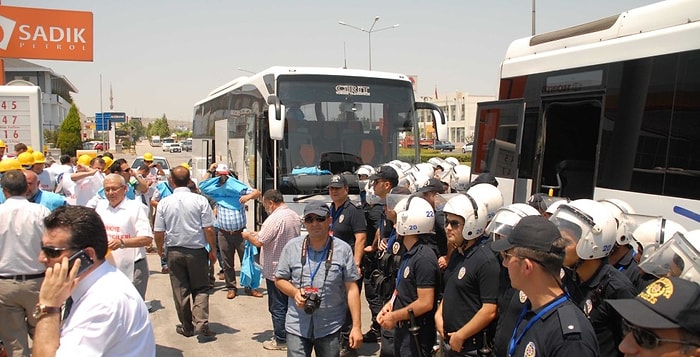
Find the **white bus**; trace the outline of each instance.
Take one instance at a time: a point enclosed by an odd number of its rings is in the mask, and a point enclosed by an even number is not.
[[[472,174],[490,171],[498,177],[505,196],[522,203],[530,194],[541,192],[574,198],[617,198],[627,201],[640,213],[661,215],[679,222],[689,229],[700,229],[700,66],[700,7],[696,0],[678,0],[661,2],[581,25],[514,41],[508,49],[501,70],[498,101],[478,104]]]
[[[420,138],[417,110],[426,110],[420,115],[433,118],[433,126],[439,138],[446,138],[447,130],[443,114],[437,106],[427,103],[416,103],[411,81],[405,75],[372,71],[332,68],[272,67],[249,77],[240,77],[214,90],[194,106],[192,153],[193,174],[198,180],[211,162],[227,163],[240,180],[262,191],[272,188],[279,190],[293,209],[301,212],[307,199],[328,200],[326,187],[332,174],[346,174],[352,194],[359,194],[356,170],[363,164],[376,166],[398,158],[413,163],[419,160],[420,148],[400,149],[399,136],[407,132]],[[259,206],[255,222],[259,222],[262,210]],[[248,222],[253,222],[250,216],[254,210],[249,208]]]

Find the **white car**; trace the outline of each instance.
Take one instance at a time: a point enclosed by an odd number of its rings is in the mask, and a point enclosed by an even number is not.
[[[154,156],[153,159],[154,159],[153,163],[156,164],[160,164],[164,172],[166,177],[168,177],[170,173],[170,166],[168,161],[165,157],[161,156]],[[135,158],[131,165],[132,169],[136,170],[141,167],[144,163],[143,158],[143,156],[137,156],[139,157]]]
[[[175,142],[175,140],[171,138],[166,138],[161,140],[161,145],[163,153],[164,152],[168,152],[169,150],[170,145],[174,144]]]
[[[182,148],[180,143],[173,143],[168,146],[168,148],[170,153],[178,152],[182,152]]]
[[[471,143],[466,143],[468,144],[464,144],[461,149],[462,153],[471,153],[473,148],[473,144]]]

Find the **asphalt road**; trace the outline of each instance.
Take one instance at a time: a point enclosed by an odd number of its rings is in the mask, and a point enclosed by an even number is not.
[[[217,333],[217,341],[200,344],[195,337],[185,338],[175,332],[175,326],[179,323],[175,312],[169,276],[160,272],[159,257],[155,254],[148,254],[150,275],[146,298],[152,301],[153,311],[150,315],[154,330],[157,347],[157,356],[169,357],[178,356],[286,356],[285,352],[264,350],[261,343],[272,338],[272,323],[267,307],[267,297],[265,289],[258,289],[266,295],[262,298],[256,298],[245,294],[243,289],[239,289],[239,295],[231,300],[226,299],[226,289],[223,281],[217,280],[210,296],[210,328]],[[179,153],[165,153],[158,147],[151,147],[146,140],[136,146],[136,154],[115,154],[115,158],[125,158],[130,163],[137,156],[150,152],[156,156],[165,156],[171,165],[175,166],[188,161],[191,154],[187,152]],[[379,344],[362,344],[357,353],[361,356],[378,356]],[[369,329],[371,317],[365,300],[362,296],[362,311],[363,333]],[[237,266],[236,271],[241,271]]]

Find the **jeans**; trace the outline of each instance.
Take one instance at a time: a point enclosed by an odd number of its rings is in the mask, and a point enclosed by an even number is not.
[[[287,357],[310,357],[313,348],[316,357],[338,357],[340,354],[339,331],[320,338],[310,339],[292,334],[287,334]]]
[[[266,284],[268,295],[268,309],[271,315],[273,324],[274,336],[277,342],[282,343],[286,343],[286,332],[285,327],[288,297],[281,292],[275,285],[273,280],[266,279]]]

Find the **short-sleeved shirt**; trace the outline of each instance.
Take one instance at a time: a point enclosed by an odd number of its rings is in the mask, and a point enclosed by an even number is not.
[[[429,288],[434,288],[437,296],[439,277],[439,269],[435,253],[430,246],[419,240],[403,257],[397,275],[397,296],[394,302],[394,311],[407,306],[418,299],[418,289]],[[435,302],[432,310],[420,316],[416,316],[417,319],[425,319],[428,325],[434,325],[434,314],[436,307]]]
[[[624,337],[621,330],[620,316],[605,299],[633,299],[636,295],[636,289],[625,275],[606,262],[604,262],[589,280],[581,283],[572,279],[572,272],[567,271],[563,281],[565,287],[569,293],[573,302],[581,309],[591,322],[596,333],[600,350],[602,356],[622,356],[617,347]]]
[[[596,357],[600,355],[593,327],[577,306],[570,301],[566,300],[545,313],[525,332],[514,350],[513,357],[542,356],[553,357],[557,356],[572,357]],[[531,310],[527,311],[518,325],[516,332],[516,337],[520,335],[528,324],[536,315],[550,304],[554,304],[555,300],[535,311]],[[504,348],[508,354],[508,345]]]
[[[331,203],[330,212],[333,222],[331,227],[332,235],[344,241],[354,250],[356,240],[355,235],[357,233],[366,233],[366,221],[364,211],[353,203],[348,198],[340,207],[336,209],[335,205]]]
[[[372,245],[375,235],[380,223],[382,214],[384,209],[382,204],[376,204],[372,205],[366,204],[364,207],[365,213],[366,227],[366,231],[367,237],[365,242],[365,246],[369,246]]]
[[[275,274],[276,278],[290,281],[295,287],[307,286],[311,285],[318,288],[321,301],[319,308],[312,314],[305,313],[303,309],[297,307],[292,297],[288,297],[288,304],[285,328],[288,333],[307,338],[320,338],[336,332],[343,326],[346,317],[347,305],[347,292],[344,283],[357,281],[359,277],[350,246],[338,238],[333,237],[333,251],[331,268],[326,272],[325,267],[326,252],[313,250],[309,247],[306,264],[302,267],[301,252],[305,236],[292,239],[283,249]],[[311,284],[311,271],[315,268],[320,265]]]
[[[165,232],[165,247],[174,247],[174,246],[193,249],[197,249],[206,247],[207,243],[202,227],[212,227],[214,223],[214,219],[212,210],[207,200],[204,196],[193,193],[186,187],[179,187],[174,190],[172,195],[164,198],[159,202],[156,212],[154,227],[154,232]]]
[[[284,205],[275,209],[264,221],[258,234],[257,239],[262,245],[261,259],[263,268],[262,272],[264,277],[270,280],[274,280],[274,274],[284,247],[290,240],[300,235],[301,227],[301,221],[300,216],[288,206]]]
[[[617,270],[622,272],[632,283],[636,288],[638,293],[642,291],[646,285],[643,283],[642,274],[636,261],[634,258],[636,252],[630,249],[614,266]]]
[[[499,296],[498,283],[500,269],[496,258],[489,248],[483,245],[475,244],[464,252],[465,258],[456,270],[446,282],[442,305],[444,328],[446,332],[455,332],[469,322],[481,307],[486,303],[496,304]]]

